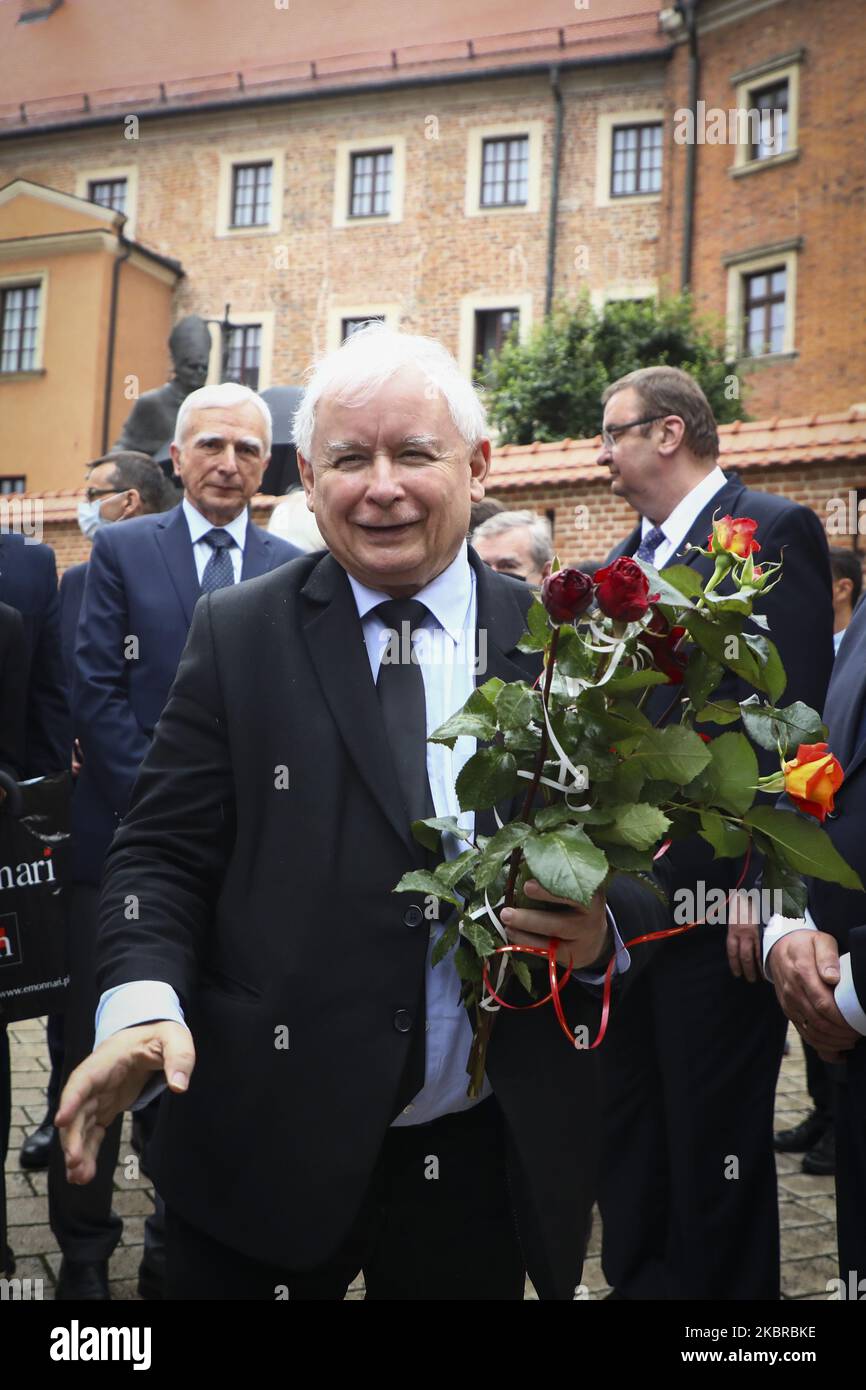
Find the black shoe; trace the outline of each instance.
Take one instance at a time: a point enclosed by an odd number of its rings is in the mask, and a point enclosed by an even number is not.
[[[827,1129],[827,1122],[814,1110],[795,1127],[775,1134],[773,1142],[775,1150],[779,1152],[805,1152],[813,1148],[822,1137]]]
[[[55,1293],[55,1301],[110,1301],[110,1294],[108,1284],[108,1264],[107,1260],[95,1261],[76,1261],[68,1260],[64,1257],[62,1261]]]
[[[834,1175],[836,1167],[835,1156],[835,1131],[831,1128],[826,1130],[820,1139],[804,1156],[802,1162],[802,1170],[806,1173],[814,1175]]]
[[[56,1132],[50,1116],[46,1116],[37,1129],[29,1136],[25,1140],[20,1151],[20,1164],[22,1168],[33,1170],[47,1168],[49,1164],[50,1150]]]
[[[160,1265],[147,1263],[143,1261],[139,1268],[138,1287],[139,1296],[144,1300],[151,1301],[164,1301],[164,1268]]]

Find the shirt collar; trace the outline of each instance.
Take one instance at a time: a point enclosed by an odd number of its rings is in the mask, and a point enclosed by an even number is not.
[[[467,545],[465,540],[454,560],[426,586],[412,597],[424,603],[455,644],[462,639],[474,587],[474,576],[469,562]],[[387,593],[371,589],[348,573],[360,618],[362,622],[377,605],[390,597]]]
[[[728,481],[721,467],[717,466],[686,494],[660,526],[668,542],[675,547],[683,541],[694,523],[707,504]],[[645,516],[642,520],[642,538],[653,528],[655,524]]]
[[[185,495],[182,502],[182,507],[189,529],[192,543],[195,544],[202,539],[205,534],[214,528],[214,524],[206,519],[189,501]],[[248,511],[245,506],[238,516],[232,521],[217,529],[223,529],[231,535],[238,548],[243,551],[247,532],[248,520]]]

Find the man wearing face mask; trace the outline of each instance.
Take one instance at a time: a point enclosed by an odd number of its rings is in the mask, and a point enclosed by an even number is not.
[[[70,892],[70,921],[74,955],[66,1028],[65,1074],[69,1074],[92,1047],[97,996],[94,963],[98,887],[111,839],[126,811],[136,778],[172,684],[199,596],[267,573],[303,552],[251,524],[247,505],[258,490],[271,453],[271,417],[266,403],[245,386],[226,384],[198,389],[183,402],[176,419],[172,458],[184,491],[181,505],[162,515],[139,516],[121,528],[99,524],[94,533],[74,651],[72,685],[73,723],[82,748],[82,766],[73,801],[73,880]],[[108,1261],[120,1238],[122,1222],[111,1210],[113,1176],[119,1148],[121,1123],[119,1116],[107,1133],[95,1182],[87,1189],[68,1185],[58,1144],[51,1149],[48,1186],[51,1227],[64,1255],[55,1296],[60,1301],[108,1300]],[[138,1291],[147,1298],[161,1298],[162,1262],[159,1226],[147,1226]],[[118,480],[107,460],[90,473],[89,487],[113,489]],[[124,509],[118,494],[107,491],[99,500],[104,510]]]

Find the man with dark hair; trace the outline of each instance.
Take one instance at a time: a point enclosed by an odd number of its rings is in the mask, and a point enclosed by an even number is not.
[[[850,623],[861,596],[863,584],[863,577],[861,557],[856,550],[831,547],[830,558],[833,587],[834,631],[834,645],[837,653],[845,632]]]
[[[732,921],[727,927],[705,924],[670,942],[654,956],[625,998],[601,1052],[609,1110],[608,1151],[602,1168],[603,1268],[618,1297],[629,1299],[779,1299],[780,1277],[777,1193],[772,1134],[775,1089],[786,1029],[771,989],[761,977],[758,925]],[[830,573],[825,533],[816,513],[781,496],[747,489],[739,480],[727,479],[717,462],[718,436],[710,405],[694,380],[677,368],[655,367],[632,373],[607,388],[599,463],[610,468],[611,490],[640,512],[640,524],[609,558],[627,555],[663,571],[668,564],[688,564],[707,582],[714,562],[688,546],[706,547],[715,515],[755,519],[762,565],[784,559],[783,580],[755,608],[764,615],[788,676],[782,703],[802,702],[821,711],[833,662]],[[685,889],[694,904],[716,887],[728,895],[738,884],[742,862],[716,858],[708,842],[695,835],[674,842],[665,858],[672,897]],[[663,687],[650,693],[643,711],[655,725],[677,717],[681,688]],[[716,698],[745,700],[751,688],[726,670]],[[754,853],[743,885],[748,888],[760,868]],[[778,769],[778,759],[765,752],[761,772]],[[709,736],[724,731],[702,722]]]

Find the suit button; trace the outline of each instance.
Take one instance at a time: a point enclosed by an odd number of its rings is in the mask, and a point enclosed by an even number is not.
[[[420,925],[423,920],[423,913],[421,908],[414,904],[408,907],[404,915],[404,923],[407,927],[414,928]]]
[[[411,1030],[412,1024],[412,1016],[406,1009],[401,1009],[396,1012],[393,1022],[395,1029],[401,1033],[407,1033]]]

